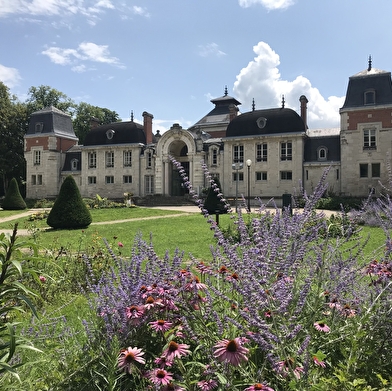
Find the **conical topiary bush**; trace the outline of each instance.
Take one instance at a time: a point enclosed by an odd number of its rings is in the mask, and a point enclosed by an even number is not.
[[[82,228],[86,227],[91,224],[92,218],[90,213],[80,194],[79,190],[72,175],[67,176],[62,185],[58,196],[47,218],[47,224],[53,228],[71,229]]]
[[[208,212],[210,214],[223,214],[227,213],[227,209],[224,202],[221,199],[218,195],[218,194],[217,190],[216,192],[213,186],[211,186],[208,191],[207,196],[204,203],[204,207]],[[221,187],[221,185],[218,178],[214,178],[213,181],[214,179],[215,184],[219,190],[220,194],[222,192]]]
[[[13,179],[11,180],[4,199],[2,203],[2,208],[5,210],[22,210],[27,208],[27,206],[23,198],[20,193],[19,189],[18,184],[15,178],[11,178]]]

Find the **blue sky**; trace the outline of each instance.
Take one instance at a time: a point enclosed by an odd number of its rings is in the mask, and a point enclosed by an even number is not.
[[[366,68],[369,54],[374,68],[392,71],[391,30],[392,1],[388,0],[363,1],[359,0],[89,0],[0,0],[0,79],[23,101],[30,86],[47,85],[61,91],[77,102],[82,101],[116,111],[123,120],[129,120],[132,109],[136,121],[142,122],[142,112],[147,111],[154,115],[154,129],[167,130],[174,123],[180,123],[183,129],[193,125],[213,108],[210,100],[223,95],[226,85],[229,93],[241,102],[240,111],[245,112],[251,110],[253,98],[257,109],[279,107],[283,94],[287,106],[299,112],[299,98],[303,93],[308,99],[308,124],[310,128],[339,127],[339,109],[342,105],[349,77]]]

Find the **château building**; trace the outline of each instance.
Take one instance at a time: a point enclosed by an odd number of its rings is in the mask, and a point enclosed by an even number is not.
[[[135,122],[132,115],[130,121],[100,125],[92,120],[91,127],[83,145],[79,145],[72,126],[71,116],[51,107],[32,113],[25,141],[25,158],[27,162],[27,198],[52,198],[57,196],[62,182],[67,175],[73,175],[83,197],[93,197],[97,194],[112,199],[121,199],[125,193],[132,193],[135,197],[158,196],[182,196],[187,194],[177,171],[170,160],[171,155],[183,165],[195,190],[199,192],[207,186],[201,163],[205,162],[211,174],[219,178],[225,198],[234,198],[236,194],[254,197],[281,199],[284,194],[291,194],[301,186],[310,194],[328,167],[327,180],[329,191],[339,195],[365,197],[370,193],[379,194],[388,179],[388,167],[391,162],[392,134],[392,90],[391,73],[373,68],[370,59],[368,68],[349,78],[345,102],[340,111],[340,129],[312,129],[307,122],[307,98],[303,95],[299,97],[298,112],[285,106],[284,98],[280,107],[256,110],[254,103],[251,111],[240,113],[240,102],[228,95],[227,88],[223,96],[212,100],[213,109],[187,130],[176,124],[162,134],[153,134],[153,114],[143,112],[143,123]]]

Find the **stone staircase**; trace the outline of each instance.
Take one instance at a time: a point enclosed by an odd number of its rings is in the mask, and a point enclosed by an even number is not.
[[[142,197],[133,197],[132,199],[135,205],[138,206],[150,207],[159,206],[176,206],[195,205],[195,203],[189,195],[179,196],[175,196],[153,195]]]

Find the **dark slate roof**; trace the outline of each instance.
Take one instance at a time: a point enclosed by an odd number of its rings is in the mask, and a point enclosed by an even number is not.
[[[71,117],[70,115],[52,106],[35,112],[31,114],[28,130],[26,134],[31,135],[44,134],[42,135],[54,134],[60,136],[67,137],[76,138],[75,131],[74,133]],[[39,132],[37,132],[36,124],[41,122],[42,126]]]
[[[316,162],[320,161],[317,153],[319,148],[323,147],[327,148],[327,155],[326,162],[333,162],[340,161],[340,135],[333,135],[335,136],[313,137],[307,137],[305,141],[304,154],[304,162]]]
[[[391,73],[386,71],[380,70],[375,68],[371,68],[360,72],[350,77],[349,80],[345,101],[342,109],[353,108],[364,106],[364,94],[366,91],[373,90],[375,91],[375,106],[380,105],[392,104],[392,94]]]
[[[237,106],[242,104],[234,98],[229,96],[226,91],[225,95],[219,98],[213,99],[210,101],[216,106],[212,110],[195,124],[191,128],[203,125],[207,126],[211,124],[215,124],[227,122],[228,123],[230,119],[230,106],[232,105]]]
[[[146,144],[146,138],[143,125],[130,121],[125,121],[123,122],[116,122],[99,126],[91,130],[85,137],[84,146],[127,144],[132,144],[139,143]],[[112,138],[107,136],[112,132]]]
[[[82,164],[81,151],[79,150],[73,150],[75,151],[69,150],[66,154],[64,165],[62,170],[65,171],[81,171],[81,162]],[[77,161],[76,170],[72,170],[72,164],[71,164],[74,159]]]
[[[256,110],[242,114],[233,119],[228,126],[226,133],[226,137],[237,137],[250,136],[265,135],[285,133],[298,133],[305,132],[305,125],[303,120],[294,110],[287,108],[274,108],[272,109]]]

